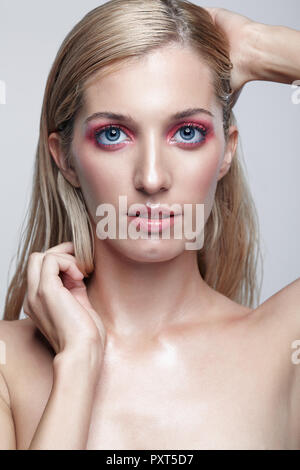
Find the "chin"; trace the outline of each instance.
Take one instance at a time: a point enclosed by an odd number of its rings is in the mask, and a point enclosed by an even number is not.
[[[152,240],[150,239],[124,240],[118,240],[112,247],[129,260],[145,263],[150,262],[159,262],[171,260],[184,252],[185,248],[185,241],[173,239],[169,240],[165,239]]]

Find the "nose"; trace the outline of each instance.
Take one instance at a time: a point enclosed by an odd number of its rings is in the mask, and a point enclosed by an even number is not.
[[[158,140],[154,140],[154,136],[150,136],[145,143],[141,146],[134,173],[134,184],[136,189],[149,194],[153,194],[168,190],[171,184],[171,175],[169,170],[166,166],[168,162],[164,158],[163,151],[160,147]]]

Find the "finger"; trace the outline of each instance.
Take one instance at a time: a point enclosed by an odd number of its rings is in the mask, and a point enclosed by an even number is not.
[[[41,332],[46,338],[51,345],[49,338],[40,323],[38,318],[37,318],[32,310],[29,306],[28,299],[28,293],[26,292],[24,299],[23,306],[23,310],[26,315],[33,321],[35,325]]]
[[[28,293],[26,292],[23,303],[23,309],[24,313],[28,316],[33,320],[35,324],[46,337],[46,335],[43,330],[38,319],[35,315],[31,308],[30,308],[28,300]]]
[[[44,255],[42,253],[34,252],[29,257],[27,267],[27,292],[28,290],[27,298],[27,302],[30,306],[35,300],[37,295],[38,287],[40,279],[40,275],[43,258]]]
[[[74,263],[79,270],[83,275],[83,277],[85,277],[84,273],[81,270],[79,265],[78,264],[77,260],[74,255],[69,254],[65,253],[59,253],[55,252],[55,256],[58,257],[69,260]],[[66,274],[65,272],[64,274]]]
[[[217,8],[213,7],[203,7],[211,16],[214,21],[216,13],[217,12]]]
[[[28,261],[27,272],[27,285],[29,293],[29,303],[33,302],[37,295],[38,287],[40,280],[41,273],[41,269],[43,261],[45,254],[49,252],[56,253],[57,246],[45,252],[35,252],[31,254]],[[75,259],[72,255],[65,253],[57,253],[57,256],[70,256],[70,259]],[[71,249],[70,245],[68,246],[65,242],[63,249]]]
[[[60,271],[69,275],[72,279],[77,280],[81,280],[83,277],[83,275],[73,260],[67,259],[65,257],[59,256],[52,252],[53,253],[48,252],[44,254],[41,270],[40,281],[38,289],[41,292],[46,293],[49,289],[49,287],[63,287],[63,284],[59,276]]]
[[[46,253],[50,252],[50,253],[54,252],[55,253],[70,253],[68,254],[74,253],[74,246],[73,242],[67,241],[69,242],[64,242],[49,249],[44,253]]]
[[[214,13],[216,11],[216,7],[203,7],[204,9],[211,13]]]
[[[243,88],[241,87],[240,89],[233,92],[233,95],[232,93],[230,100],[232,109],[234,107],[241,93]]]

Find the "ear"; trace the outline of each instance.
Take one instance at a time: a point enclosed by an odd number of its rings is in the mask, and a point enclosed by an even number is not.
[[[65,156],[61,150],[60,137],[58,133],[54,132],[48,136],[48,142],[50,153],[56,164],[59,169],[66,179],[75,187],[81,187],[75,171],[72,167],[68,166],[65,160]]]
[[[228,138],[224,154],[223,160],[221,166],[219,170],[218,181],[229,171],[232,161],[233,158],[235,154],[238,142],[238,137],[239,133],[237,127],[235,126],[230,126],[228,133]]]

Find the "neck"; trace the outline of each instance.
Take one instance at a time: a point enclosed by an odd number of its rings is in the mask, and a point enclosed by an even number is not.
[[[96,240],[95,248],[94,270],[87,282],[87,293],[92,306],[100,316],[108,334],[120,338],[131,338],[152,337],[164,332],[173,325],[186,323],[197,315],[199,319],[208,313],[209,308],[212,304],[212,290],[201,277],[197,262],[197,251],[186,250],[169,260],[157,262],[153,261],[147,262],[134,261],[121,254],[105,241]]]

